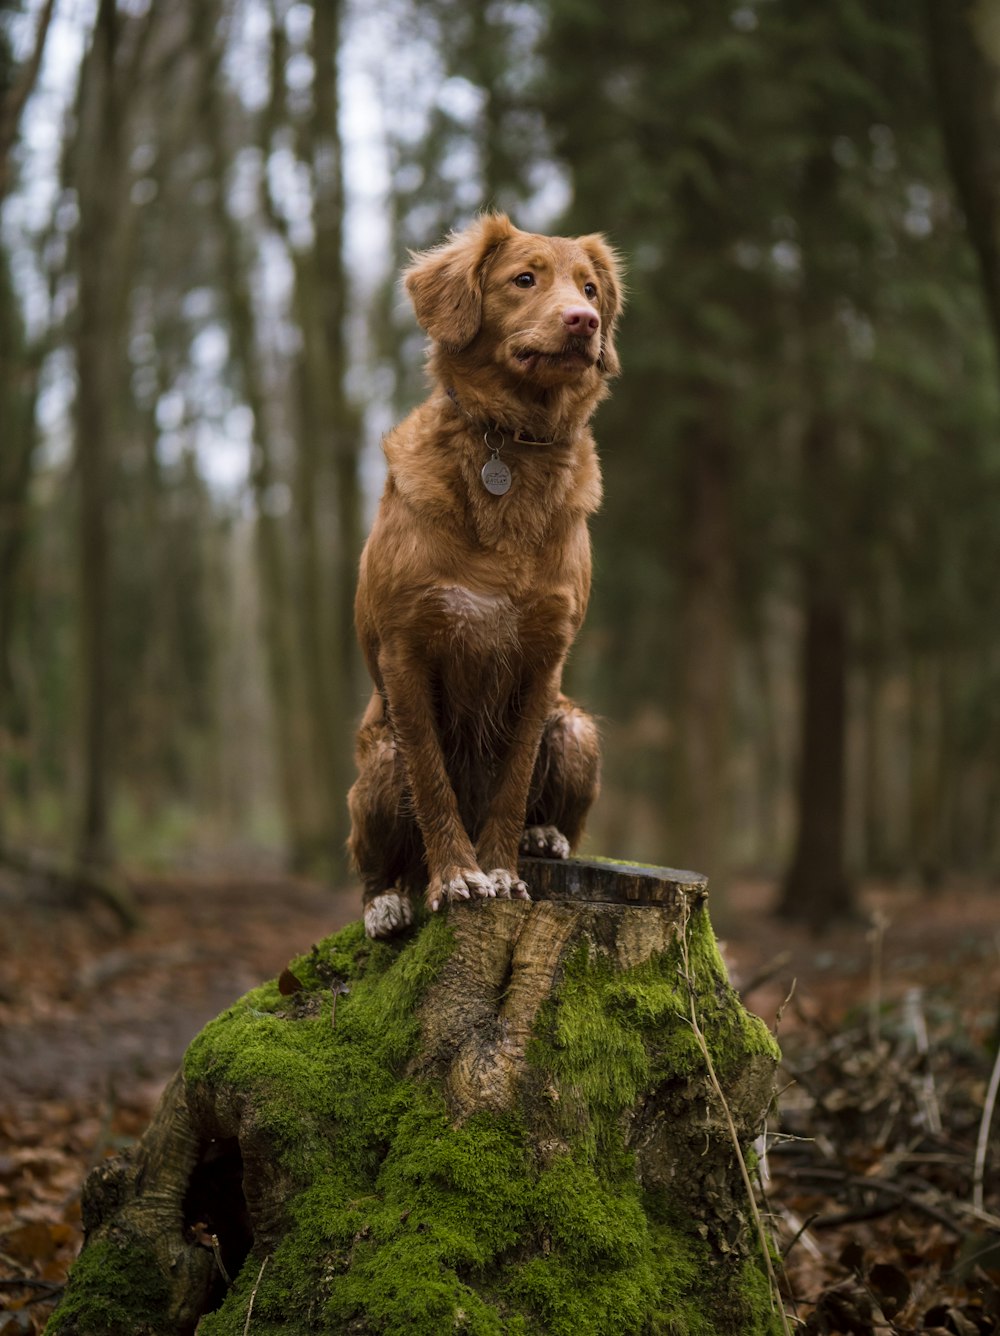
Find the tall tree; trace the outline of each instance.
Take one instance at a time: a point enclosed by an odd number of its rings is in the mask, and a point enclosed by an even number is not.
[[[18,753],[27,743],[25,705],[17,690],[13,660],[16,615],[23,595],[22,575],[29,530],[29,493],[36,436],[34,418],[41,350],[28,346],[21,314],[11,279],[6,251],[0,244],[0,420],[3,424],[4,449],[0,452],[0,847],[3,843],[3,814],[8,752]],[[46,0],[38,19],[34,43],[25,61],[15,61],[2,19],[13,5],[0,2],[0,209],[14,181],[13,154],[27,102],[37,80],[54,9],[54,0]]]
[[[116,0],[101,0],[89,49],[82,65],[77,110],[78,127],[71,160],[71,178],[77,194],[79,214],[76,254],[79,295],[74,331],[77,384],[75,408],[76,467],[79,484],[79,669],[82,722],[82,805],[77,843],[78,862],[85,868],[106,866],[112,859],[109,791],[112,776],[108,718],[111,701],[110,568],[110,510],[115,452],[124,386],[123,341],[135,230],[134,208],[130,200],[129,113],[144,76],[144,63],[157,12],[155,5],[138,19],[118,11]]]

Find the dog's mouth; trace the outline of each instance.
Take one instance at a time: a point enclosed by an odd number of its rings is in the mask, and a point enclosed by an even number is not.
[[[597,361],[596,351],[590,340],[573,338],[568,340],[560,348],[552,350],[528,347],[521,348],[514,353],[514,360],[517,365],[526,371],[544,368],[574,370],[592,367]]]

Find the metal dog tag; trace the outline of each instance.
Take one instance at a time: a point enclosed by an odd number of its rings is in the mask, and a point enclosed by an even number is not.
[[[512,476],[509,468],[499,457],[493,456],[483,467],[481,471],[482,481],[487,491],[496,496],[504,495],[511,488]]]

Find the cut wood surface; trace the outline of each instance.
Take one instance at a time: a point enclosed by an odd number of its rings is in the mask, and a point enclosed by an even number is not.
[[[62,1336],[263,1333],[536,1333],[605,1336],[652,1331],[751,1335],[780,1330],[729,1126],[747,1148],[761,1130],[772,1092],[777,1050],[763,1023],[745,1012],[728,982],[708,921],[706,879],[693,873],[607,862],[523,860],[534,900],[466,903],[423,919],[393,943],[371,942],[355,923],[290,963],[280,979],[245,996],[195,1038],[146,1135],[130,1155],[97,1168],[84,1193],[87,1242],[49,1330]],[[692,1003],[728,1108],[721,1103],[691,1022]]]

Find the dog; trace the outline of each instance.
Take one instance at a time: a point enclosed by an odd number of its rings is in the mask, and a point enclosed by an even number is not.
[[[369,937],[387,937],[413,922],[412,897],[424,893],[429,910],[477,897],[531,897],[518,871],[518,853],[564,859],[576,848],[599,785],[599,744],[596,723],[560,691],[565,659],[585,614],[592,577],[588,519],[601,501],[601,476],[589,420],[620,368],[613,335],[623,303],[619,258],[602,236],[552,237],[522,232],[503,214],[489,212],[430,251],[414,255],[403,277],[419,323],[430,339],[431,395],[383,440],[389,470],[380,506],[361,558],[355,611],[358,636],[375,687],[357,736],[358,776],[349,794],[350,854],[364,885],[364,923]]]

